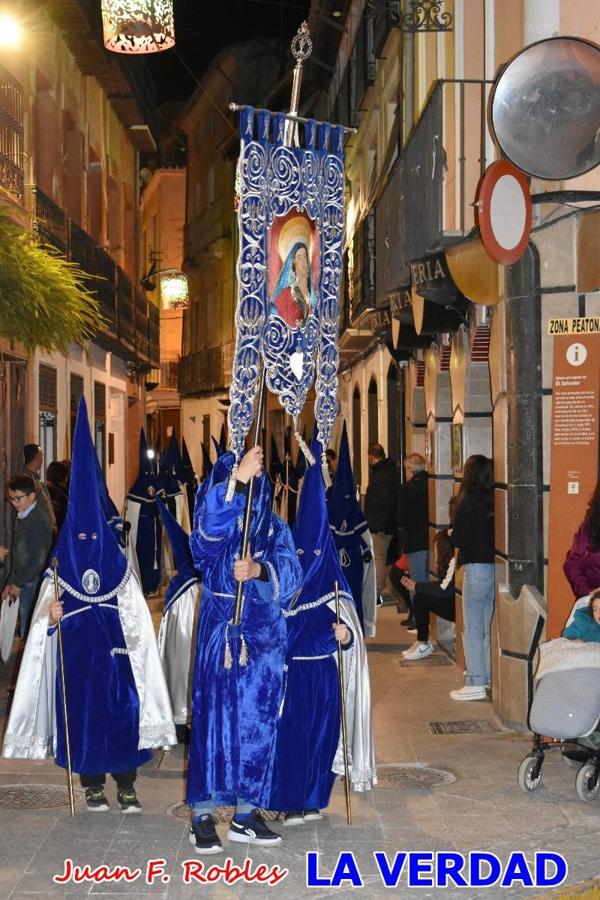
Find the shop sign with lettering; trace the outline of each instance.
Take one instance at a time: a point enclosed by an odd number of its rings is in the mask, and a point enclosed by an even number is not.
[[[446,287],[454,291],[457,290],[455,285],[449,273],[445,256],[442,252],[437,254],[433,254],[425,258],[413,261],[410,266],[411,272],[411,281],[413,286],[418,290],[425,289],[442,288]]]

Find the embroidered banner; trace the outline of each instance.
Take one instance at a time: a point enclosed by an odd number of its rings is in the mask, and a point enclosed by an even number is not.
[[[298,127],[303,138],[303,147],[284,146],[285,116],[245,107],[241,112],[241,151],[238,165],[240,201],[239,216],[238,299],[236,317],[236,343],[230,393],[229,428],[231,449],[239,460],[252,424],[262,358],[268,389],[279,397],[281,403],[296,425],[310,387],[316,383],[315,413],[321,446],[326,447],[337,415],[339,290],[341,285],[344,218],[343,128],[310,121]]]

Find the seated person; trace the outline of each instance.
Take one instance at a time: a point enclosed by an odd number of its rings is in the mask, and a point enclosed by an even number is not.
[[[588,606],[577,609],[574,615],[573,621],[563,630],[562,637],[577,642],[600,642],[600,589],[597,589],[591,594]]]
[[[417,582],[406,576],[401,579],[403,586],[409,591],[414,592],[413,603],[417,635],[417,641],[407,650],[403,652],[403,657],[408,660],[418,660],[433,654],[434,644],[429,639],[429,617],[431,612],[448,621],[455,621],[455,595],[454,574],[455,562],[454,551],[449,539],[448,530],[444,529],[436,534],[435,543],[439,581]]]

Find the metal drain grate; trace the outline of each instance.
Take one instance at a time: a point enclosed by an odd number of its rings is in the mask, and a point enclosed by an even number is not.
[[[66,787],[42,784],[29,784],[25,785],[0,785],[0,808],[9,809],[45,809],[68,808],[69,804],[68,792]],[[85,795],[83,791],[75,788],[74,793],[75,805],[84,802]]]
[[[430,767],[418,765],[399,765],[395,766],[377,766],[377,787],[410,788],[432,788],[438,786],[451,784],[456,781],[456,776],[450,772]]]
[[[446,655],[432,655],[423,659],[412,661],[401,659],[399,661],[399,666],[408,668],[428,666],[431,667],[450,666],[454,664]]]
[[[175,817],[189,823],[190,819],[190,810],[186,803],[179,803],[172,806],[167,809],[167,814]],[[219,807],[214,811],[214,816],[218,823],[229,823],[234,813],[234,807]],[[279,816],[279,812],[260,810],[266,821],[275,821]]]
[[[435,721],[426,723],[431,734],[436,735],[490,733],[502,732],[502,728],[494,720],[486,719],[483,720]]]

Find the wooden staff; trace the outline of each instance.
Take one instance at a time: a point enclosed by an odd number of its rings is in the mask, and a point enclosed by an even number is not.
[[[350,776],[348,758],[348,744],[347,731],[346,708],[345,682],[343,662],[343,654],[342,643],[338,639],[337,644],[338,670],[341,702],[341,717],[342,739],[344,766],[344,777],[347,823],[349,827],[352,823],[351,803],[350,790]],[[339,585],[337,579],[335,582],[335,602],[336,624],[341,624],[340,616]]]
[[[75,817],[75,809],[71,760],[70,743],[68,720],[65,673],[61,622],[60,618],[57,623],[58,647],[62,697],[65,742],[67,763],[67,775],[68,783],[69,803],[71,815]],[[55,600],[60,603],[58,577],[58,558],[53,558],[52,563]]]

